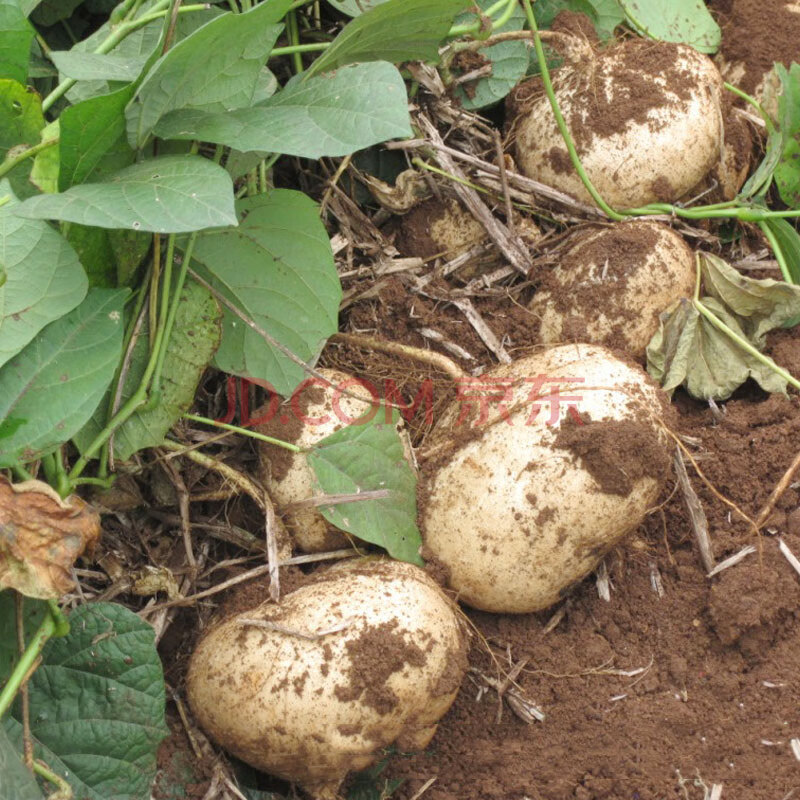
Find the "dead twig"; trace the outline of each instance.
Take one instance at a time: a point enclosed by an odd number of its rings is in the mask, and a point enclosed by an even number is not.
[[[696,540],[700,551],[700,555],[706,572],[710,573],[714,569],[716,564],[713,554],[712,546],[708,531],[708,522],[700,501],[690,482],[681,450],[676,447],[674,462],[677,478],[682,491],[686,507],[689,514]]]
[[[769,517],[777,502],[789,487],[796,473],[800,467],[800,452],[795,458],[773,490],[764,506],[760,512],[756,519],[756,524],[759,528],[762,527]]]

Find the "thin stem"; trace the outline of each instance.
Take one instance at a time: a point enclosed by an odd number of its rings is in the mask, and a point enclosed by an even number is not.
[[[57,787],[57,795],[60,800],[71,800],[74,796],[72,788],[68,782],[56,773],[42,761],[38,760],[34,760],[33,765],[34,772],[45,780]]]
[[[296,12],[290,10],[286,17],[286,28],[290,45],[295,48],[300,47],[299,34],[299,30],[297,20]],[[296,75],[303,72],[303,65],[301,53],[296,49],[292,53],[293,64]]]
[[[16,478],[20,481],[26,481],[33,480],[34,476],[27,470],[21,465],[15,465],[11,467],[11,468]]]
[[[763,119],[769,133],[773,133],[775,129],[771,118],[762,105],[753,97],[737,87],[727,82],[723,84],[726,89],[744,100],[755,108]]]
[[[323,51],[330,47],[331,42],[322,42],[318,43],[300,44],[282,47],[273,48],[269,55],[269,58],[298,53]]]
[[[531,5],[530,0],[522,0],[530,27],[534,34],[534,44],[544,89],[550,103],[557,125],[567,147],[572,164],[586,189],[598,207],[610,218],[619,221],[625,219],[625,215],[617,212],[608,205],[591,182],[582,165],[567,125],[559,106],[553,88],[549,70]]]
[[[46,140],[23,151],[12,157],[7,157],[0,165],[0,178],[2,178],[17,166],[24,161],[35,156],[42,151],[59,143],[59,138],[54,138]]]
[[[703,316],[715,327],[726,335],[748,353],[777,374],[796,389],[800,390],[800,381],[795,378],[787,371],[778,365],[769,357],[762,353],[749,342],[734,331],[715,315],[698,299],[694,297],[693,304],[697,311]]]
[[[0,694],[0,719],[4,716],[9,709],[21,686],[23,681],[33,667],[46,643],[56,632],[56,621],[53,615],[48,611],[36,632],[15,666]]]
[[[296,453],[304,452],[302,447],[244,428],[217,421],[209,418],[197,415],[186,413],[182,418],[227,430],[278,446]]]
[[[447,34],[447,38],[454,38],[459,36],[477,33],[481,31],[483,26],[483,21],[479,18],[476,22],[452,26]],[[491,16],[505,7],[504,14],[510,7],[512,10],[508,15],[508,18],[513,13],[513,9],[517,4],[517,0],[499,0],[482,13],[482,17],[491,19]],[[491,26],[487,32],[490,33],[497,23],[492,22]],[[501,24],[505,24],[506,18]]]
[[[762,232],[765,236],[777,259],[783,277],[786,283],[793,284],[794,282],[782,248],[774,234],[766,222],[759,222],[758,225]]]

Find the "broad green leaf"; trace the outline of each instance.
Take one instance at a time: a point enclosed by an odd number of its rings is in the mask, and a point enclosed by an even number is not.
[[[121,56],[115,53],[105,54],[85,53],[72,51],[51,51],[49,56],[63,76],[79,80],[95,80],[132,82],[138,77],[147,62],[148,54]]]
[[[82,0],[39,0],[35,4],[35,9],[30,16],[37,24],[48,27],[54,25],[58,22],[69,18],[77,7],[81,4]]]
[[[134,92],[134,86],[129,86],[112,93],[88,99],[66,108],[60,116],[60,158],[59,189],[64,191],[75,185],[86,182],[88,178],[105,179],[108,175],[133,163],[134,153],[126,140],[124,111]]]
[[[15,213],[26,218],[55,219],[106,228],[121,228],[162,233],[179,233],[236,223],[233,205],[233,185],[227,172],[213,162],[198,156],[167,156],[141,162],[121,170],[100,182],[77,185],[59,194],[33,197],[15,207]]]
[[[218,291],[303,362],[313,364],[325,342],[337,329],[341,289],[327,232],[319,219],[319,208],[305,195],[297,191],[277,189],[265,194],[243,200],[236,205],[241,219],[239,227],[207,232],[198,237],[193,256],[198,272]],[[304,370],[225,308],[222,342],[215,358],[216,367],[226,372],[267,381],[281,394],[288,397],[305,376]]]
[[[122,309],[128,290],[93,289],[76,309],[44,328],[29,345],[0,369],[0,468],[35,459],[54,450],[80,430],[92,415],[109,385],[121,355],[123,330]]]
[[[126,286],[132,286],[137,271],[140,267],[152,244],[152,237],[147,234],[131,230],[108,230],[109,242],[114,255],[116,270],[116,285],[121,287]]]
[[[323,516],[336,527],[366,541],[384,547],[393,558],[422,565],[419,552],[422,542],[416,523],[416,477],[404,455],[403,444],[395,424],[397,417],[396,410],[378,406],[359,421],[343,428],[322,440],[307,456],[315,475],[317,493],[332,495],[381,490],[388,490],[389,497],[318,508]],[[393,420],[387,423],[387,413]]]
[[[27,81],[31,45],[35,32],[20,8],[16,0],[0,0],[0,75],[23,84]]]
[[[220,114],[198,110],[177,111],[166,115],[156,127],[157,136],[168,139],[198,139],[227,145],[241,151],[266,151],[317,159],[323,156],[343,156],[376,143],[411,135],[405,85],[397,69],[386,61],[342,67],[334,73],[292,83],[261,105]]]
[[[0,367],[24,348],[47,325],[71,311],[84,299],[87,289],[87,279],[76,253],[59,233],[43,221],[22,219],[14,215],[13,210],[18,201],[13,199],[0,208],[0,262],[5,267],[6,279],[0,289]],[[8,183],[4,181],[0,183],[0,196],[8,193]]]
[[[117,286],[114,254],[109,241],[110,230],[71,223],[66,228],[65,237],[77,254],[84,269],[89,282],[89,286],[93,288],[113,288]]]
[[[0,726],[0,797],[16,800],[44,800],[44,796],[32,774],[21,760],[21,751],[14,747],[4,729]]]
[[[358,16],[374,7],[387,2],[387,0],[327,0],[330,5],[334,8],[349,16],[354,17]]]
[[[39,143],[41,131],[45,124],[41,108],[41,99],[38,94],[13,80],[0,79],[0,161]],[[33,163],[27,158],[6,175],[16,196],[25,197],[35,194],[35,188],[27,181]]]
[[[411,60],[438,60],[438,47],[446,36],[457,14],[471,4],[468,0],[388,0],[349,22],[329,47],[313,63],[306,72],[304,79],[355,62],[385,61],[396,63]]]
[[[588,0],[592,7],[594,14],[594,20],[595,28],[600,39],[604,41],[613,37],[615,28],[625,21],[625,14],[620,4],[619,0]]]
[[[504,98],[526,74],[529,66],[529,49],[526,41],[510,41],[480,50],[480,55],[491,64],[491,75],[457,86],[456,94],[465,109],[478,109],[495,104]],[[521,6],[516,8],[508,22],[494,32],[498,33],[524,29],[526,22],[526,15]],[[475,19],[475,14],[467,14],[456,19],[456,24],[471,22]],[[485,11],[493,4],[493,0],[478,0],[478,6]],[[460,71],[470,72],[477,67],[470,65]]]
[[[618,0],[630,24],[642,34],[656,39],[687,44],[704,53],[716,53],[721,41],[721,31],[702,0]]]
[[[121,605],[99,602],[80,606],[69,614],[71,629],[68,636],[49,640],[43,652],[42,661],[29,682],[31,732],[36,757],[42,759],[71,785],[75,798],[86,800],[150,800],[150,788],[156,769],[156,749],[168,731],[164,721],[165,692],[162,666],[155,646],[153,628]],[[14,744],[20,746],[22,735],[19,710],[17,706],[2,724]]]
[[[781,88],[778,103],[779,124],[783,135],[783,147],[780,158],[774,172],[775,181],[782,200],[792,209],[800,208],[800,143],[797,138],[800,134],[800,64],[793,63],[788,72],[782,64],[775,65]]]
[[[169,111],[184,108],[194,108],[215,112],[223,112],[251,105],[263,65],[283,26],[276,24],[288,10],[291,0],[267,0],[246,13],[240,14],[227,13],[211,21],[174,46],[157,61],[139,87],[136,97],[128,109],[128,138],[132,147],[142,148],[159,119]]]
[[[729,312],[735,315],[750,342],[760,350],[765,346],[767,333],[800,318],[800,286],[770,279],[757,280],[743,275],[720,258],[710,253],[702,253],[701,258],[702,279],[705,291],[724,305]]]
[[[692,396],[704,400],[725,400],[749,378],[754,378],[766,392],[786,392],[786,380],[738,345],[735,341],[712,324],[699,312],[690,299],[679,300],[673,309],[662,314],[659,329],[647,347],[648,372],[669,393],[682,384]],[[747,337],[736,319],[714,297],[704,297],[700,302],[735,333],[742,338]]]
[[[776,239],[786,263],[792,283],[800,286],[800,234],[787,219],[780,218],[770,218],[760,223],[762,227],[767,227]]]
[[[193,282],[187,282],[181,294],[174,328],[167,347],[161,384],[161,393],[153,408],[138,411],[117,430],[114,437],[114,456],[124,461],[140,450],[161,444],[169,430],[191,406],[199,381],[212,359],[221,338],[221,312],[217,303],[207,290]],[[123,402],[130,398],[140,385],[149,357],[149,328],[146,321],[142,327],[133,352],[122,397]],[[105,423],[108,401],[106,396],[91,420],[74,440],[82,451],[92,442]]]
[[[42,142],[51,141],[56,143],[39,152],[34,158],[30,176],[31,183],[45,193],[53,193],[58,192],[59,160],[59,148],[57,144],[59,136],[59,120],[56,119],[45,126],[41,133]]]

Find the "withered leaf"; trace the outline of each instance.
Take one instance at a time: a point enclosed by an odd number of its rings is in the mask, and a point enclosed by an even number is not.
[[[47,484],[35,480],[13,484],[0,475],[0,589],[12,588],[29,597],[54,600],[74,587],[70,569],[80,554],[93,549],[100,535],[100,517],[94,509],[75,495],[64,500]]]

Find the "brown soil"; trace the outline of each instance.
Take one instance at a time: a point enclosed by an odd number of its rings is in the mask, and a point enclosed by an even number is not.
[[[793,4],[784,0],[723,0],[714,5],[723,32],[721,54],[728,63],[741,62],[745,68],[744,76],[738,81],[738,87],[751,94],[777,61],[788,68],[791,63],[800,60],[800,14],[789,9]]]
[[[584,581],[564,604],[562,620],[548,633],[547,625],[557,609],[540,614],[515,616],[466,612],[487,644],[474,641],[470,665],[487,676],[503,676],[515,663],[528,659],[516,682],[526,697],[546,714],[545,721],[526,724],[505,705],[500,722],[494,690],[478,696],[479,676],[466,683],[425,754],[393,756],[389,774],[407,779],[394,798],[409,800],[429,778],[437,778],[423,796],[428,800],[472,800],[522,798],[533,800],[629,800],[704,799],[714,783],[723,785],[722,798],[737,800],[780,800],[800,791],[800,771],[790,741],[800,735],[800,579],[777,549],[778,535],[800,556],[800,482],[783,493],[759,543],[749,525],[712,492],[689,466],[690,478],[706,512],[717,563],[751,543],[761,549],[710,580],[704,573],[680,491],[668,494],[633,538],[607,558],[612,590],[610,603],[601,600],[592,580]],[[673,402],[679,414],[677,431],[694,438],[689,452],[717,490],[754,518],[800,448],[800,397],[768,396],[747,385],[727,405],[719,422],[708,408],[680,393]],[[771,335],[769,353],[790,369],[800,361],[800,334],[794,331]]]

